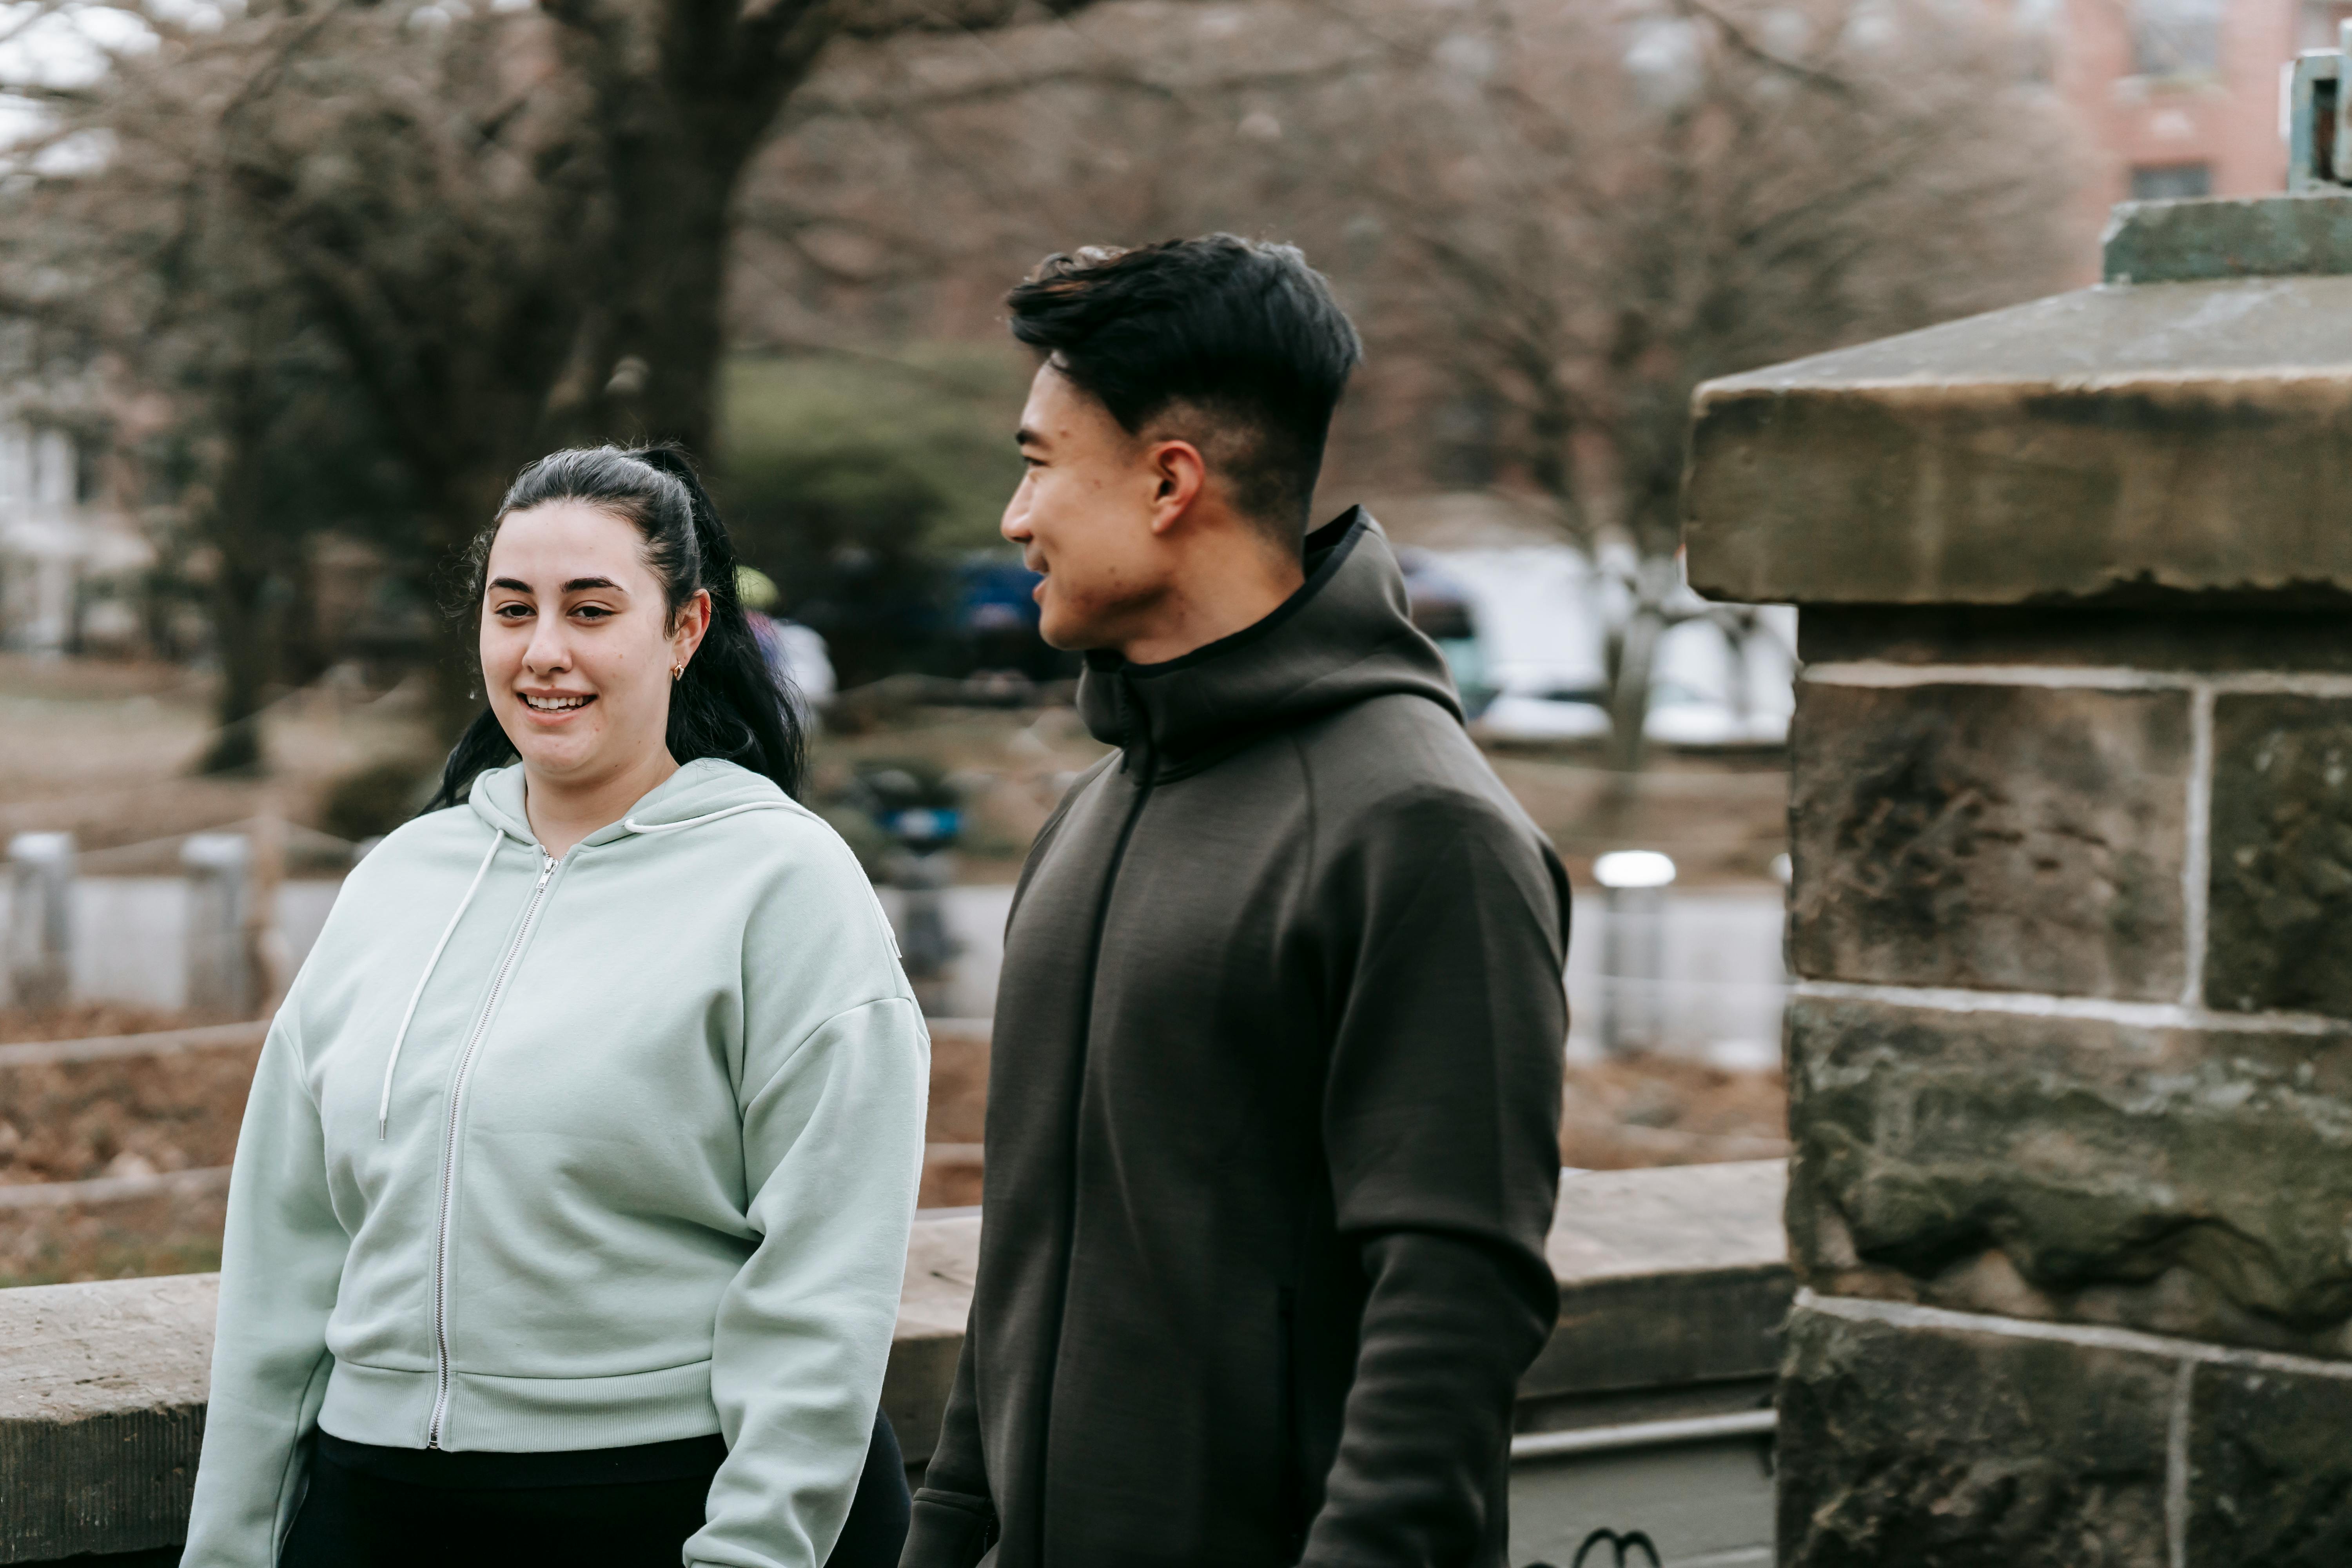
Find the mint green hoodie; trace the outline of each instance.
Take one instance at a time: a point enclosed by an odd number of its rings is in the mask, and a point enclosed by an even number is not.
[[[541,1451],[621,1447],[721,1433],[729,1447],[688,1563],[814,1568],[829,1555],[863,1466],[891,1340],[922,1152],[929,1042],[879,907],[852,855],[830,827],[761,775],[708,758],[688,763],[616,822],[551,862],[528,829],[520,767],[483,774],[468,804],[404,826],[354,869],[268,1036],[239,1140],[230,1193],[212,1390],[184,1568],[268,1568],[300,1498],[305,1439],[314,1426],[356,1443],[457,1450]]]

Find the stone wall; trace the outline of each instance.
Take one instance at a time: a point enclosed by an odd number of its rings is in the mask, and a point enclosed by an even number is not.
[[[1935,646],[1871,646],[1831,607],[1811,617],[1832,658],[1809,662],[1801,692],[1792,790],[1791,998],[1792,1259],[1810,1294],[1792,1331],[1785,1390],[1782,1548],[1787,1564],[2345,1564],[2352,1554],[2352,677],[2328,669],[2241,669],[2192,617],[2169,622],[2168,668],[2122,659],[2140,616],[2094,617],[2120,651],[2077,645],[2064,659],[2030,618]]]
[[[2284,277],[2106,287],[1716,384],[1701,392],[1688,533],[1692,578],[1703,592],[1802,605],[1791,789],[1790,1247],[1801,1287],[1783,1367],[1780,1547],[1782,1567],[2336,1568],[2352,1561],[2352,310],[2351,279]]]

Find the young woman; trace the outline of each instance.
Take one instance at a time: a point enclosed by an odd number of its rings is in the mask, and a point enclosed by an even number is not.
[[[797,802],[801,738],[737,603],[733,551],[688,463],[673,450],[562,451],[526,468],[472,552],[488,708],[452,752],[434,807],[388,837],[353,873],[268,1036],[240,1138],[231,1185],[212,1393],[185,1556],[186,1568],[417,1568],[475,1562],[604,1568],[895,1563],[908,1504],[896,1447],[877,1414],[919,1169],[929,1044],[879,907],[849,850]]]

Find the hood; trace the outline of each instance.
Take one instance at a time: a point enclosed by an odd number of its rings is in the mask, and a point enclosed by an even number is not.
[[[582,847],[603,845],[628,836],[687,826],[715,816],[746,810],[792,806],[782,791],[768,777],[718,758],[700,758],[682,764],[673,775],[630,807],[621,821],[605,826],[579,841]],[[519,763],[481,773],[472,785],[467,803],[476,815],[495,830],[532,847],[538,845],[525,812],[523,769]]]
[[[1433,643],[1412,625],[1403,575],[1377,522],[1360,506],[1307,536],[1305,582],[1292,596],[1260,622],[1172,660],[1149,665],[1129,663],[1114,651],[1089,652],[1077,692],[1079,714],[1097,739],[1128,751],[1127,766],[1162,780],[1197,771],[1268,731],[1380,696],[1406,693],[1435,701],[1459,720],[1463,713],[1444,658]]]

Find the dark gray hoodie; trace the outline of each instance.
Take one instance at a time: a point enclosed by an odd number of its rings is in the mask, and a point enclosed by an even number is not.
[[[1543,1249],[1557,1188],[1568,884],[1552,852],[1469,742],[1440,655],[1410,624],[1402,576],[1377,525],[1359,509],[1308,538],[1306,584],[1264,622],[1156,667],[1091,655],[1078,700],[1092,731],[1122,749],[1076,784],[1031,851],[1008,928],[987,1113],[984,1230],[971,1325],[940,1442],[917,1500],[907,1568],[969,1568],[993,1546],[996,1568],[1424,1564],[1483,1568],[1504,1562],[1507,1444],[1515,1384],[1553,1325],[1558,1296]]]

